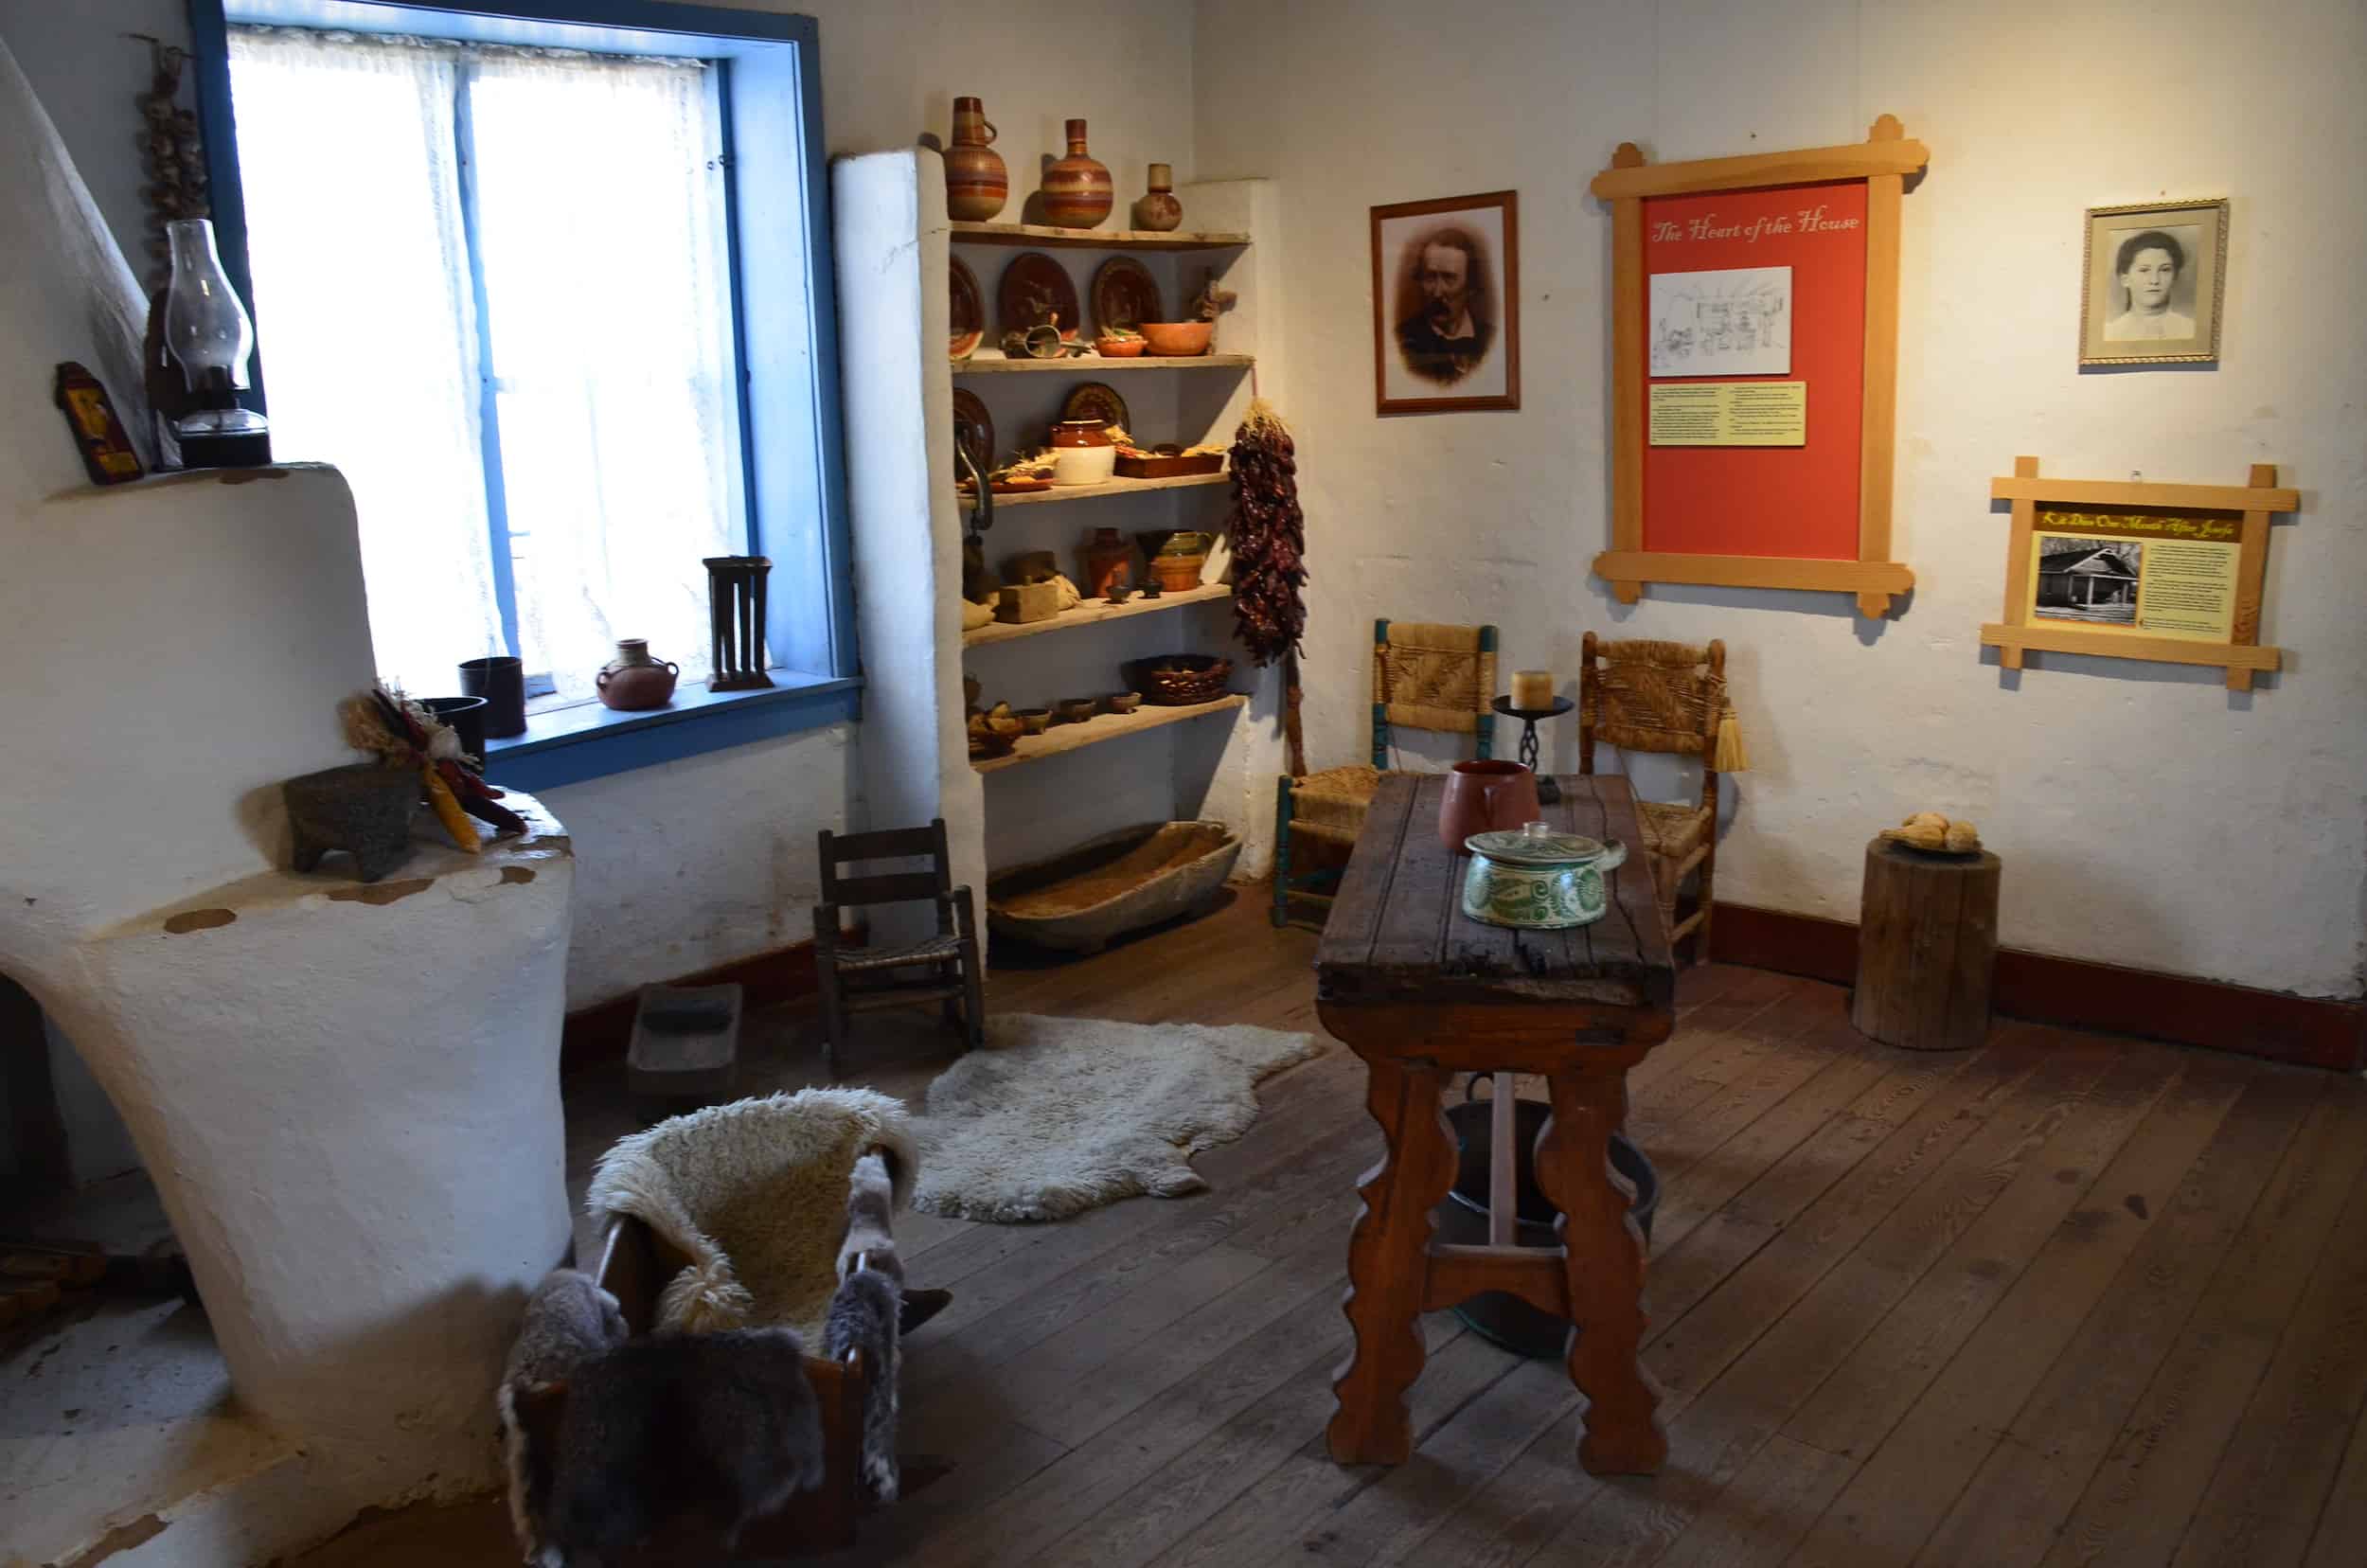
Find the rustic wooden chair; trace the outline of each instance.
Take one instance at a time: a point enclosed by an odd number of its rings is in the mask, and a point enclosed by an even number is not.
[[[972,889],[952,885],[946,826],[940,817],[925,828],[846,834],[819,831],[819,857],[823,900],[813,910],[818,981],[828,1076],[837,1078],[849,1013],[881,1007],[939,1002],[948,1026],[961,1029],[966,1050],[983,1043],[983,978]],[[899,947],[841,948],[841,910],[925,900],[936,905],[936,933],[921,941]],[[838,868],[850,863],[930,857],[932,869],[844,877]]]
[[[1636,801],[1642,845],[1672,947],[1689,934],[1696,935],[1694,959],[1706,962],[1710,955],[1719,775],[1746,767],[1723,676],[1725,650],[1721,639],[1703,647],[1654,640],[1605,640],[1591,632],[1584,635],[1578,714],[1580,773],[1593,774],[1597,741],[1628,751],[1698,757],[1702,764],[1702,785],[1699,803]],[[1698,891],[1690,911],[1679,918],[1678,900],[1683,879],[1698,869]]]
[[[1379,782],[1390,770],[1393,727],[1473,735],[1477,758],[1492,756],[1497,640],[1497,628],[1376,620],[1374,633],[1371,761],[1278,780],[1272,924],[1285,925],[1292,899],[1330,905],[1332,895],[1316,890],[1337,882],[1338,869],[1294,874],[1291,868],[1294,837],[1353,847]]]

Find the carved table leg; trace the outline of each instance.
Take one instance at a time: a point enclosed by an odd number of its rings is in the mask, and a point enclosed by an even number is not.
[[[1352,1229],[1348,1263],[1350,1287],[1343,1308],[1355,1331],[1354,1353],[1333,1384],[1339,1404],[1328,1429],[1329,1452],[1341,1464],[1400,1464],[1412,1456],[1412,1427],[1404,1398],[1427,1359],[1417,1318],[1426,1286],[1433,1210],[1449,1193],[1455,1172],[1457,1152],[1439,1100],[1449,1076],[1436,1067],[1368,1057],[1368,1110],[1384,1131],[1387,1147],[1382,1161],[1359,1183],[1364,1205]]]
[[[1554,1114],[1537,1152],[1537,1180],[1560,1215],[1556,1225],[1566,1255],[1574,1332],[1567,1363],[1573,1382],[1590,1398],[1578,1455],[1583,1468],[1594,1474],[1656,1473],[1666,1457],[1667,1442],[1655,1415],[1658,1399],[1638,1363],[1643,1332],[1644,1242],[1628,1211],[1630,1199],[1611,1178],[1609,1135],[1622,1121],[1625,1109],[1624,1074],[1556,1073],[1548,1078]]]

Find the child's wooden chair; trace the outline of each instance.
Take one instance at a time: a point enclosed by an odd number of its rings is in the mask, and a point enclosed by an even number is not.
[[[817,973],[828,1076],[835,1080],[849,1012],[939,1001],[947,1025],[961,1029],[966,1050],[984,1042],[983,979],[972,891],[952,885],[946,826],[940,817],[925,828],[850,834],[818,833],[822,900],[813,910]],[[925,900],[935,902],[936,935],[901,948],[840,948],[841,909]],[[930,870],[842,877],[838,867],[850,863],[930,857]]]
[[[1374,631],[1371,763],[1333,768],[1297,778],[1285,775],[1278,779],[1272,924],[1285,925],[1292,899],[1329,904],[1332,895],[1315,890],[1337,882],[1337,869],[1292,874],[1292,840],[1299,837],[1352,847],[1379,783],[1389,771],[1392,727],[1474,735],[1477,757],[1491,757],[1496,686],[1497,628],[1378,620]]]
[[[1584,635],[1579,704],[1579,772],[1593,774],[1597,740],[1625,750],[1698,757],[1703,767],[1700,803],[1636,801],[1645,853],[1672,947],[1686,935],[1698,933],[1693,958],[1700,963],[1710,957],[1719,775],[1748,766],[1722,674],[1726,652],[1721,639],[1702,647],[1655,640],[1605,640],[1591,631]],[[1681,919],[1677,914],[1680,887],[1687,873],[1699,870],[1698,893],[1691,910]]]

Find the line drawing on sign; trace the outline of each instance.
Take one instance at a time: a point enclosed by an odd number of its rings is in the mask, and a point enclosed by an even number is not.
[[[1782,375],[1790,373],[1789,325],[1791,314],[1792,269],[1788,266],[1653,274],[1650,278],[1649,372],[1655,376]]]

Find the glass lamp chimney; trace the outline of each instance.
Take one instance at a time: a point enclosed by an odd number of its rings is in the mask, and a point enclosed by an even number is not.
[[[251,321],[222,269],[211,222],[203,220],[177,220],[167,224],[171,269],[166,313],[167,343],[184,370],[188,389],[213,406],[227,406],[232,391],[250,387],[248,365],[255,343]]]

